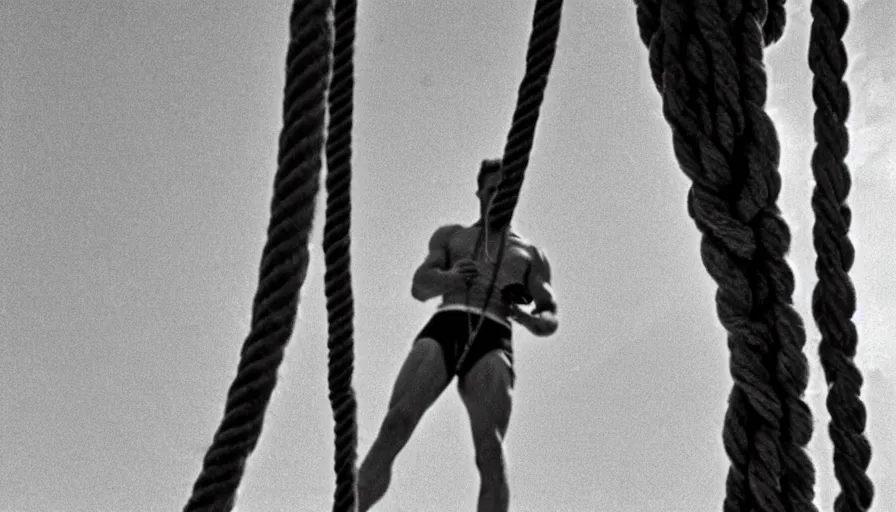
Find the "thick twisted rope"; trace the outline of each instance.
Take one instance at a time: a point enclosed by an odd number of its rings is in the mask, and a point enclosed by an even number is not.
[[[533,25],[526,57],[526,71],[518,91],[517,103],[502,159],[502,176],[487,215],[487,222],[490,230],[498,231],[509,225],[518,201],[534,141],[535,131],[550,71],[556,51],[556,45],[559,34],[563,2],[559,0],[536,0],[533,18]]]
[[[228,512],[232,509],[247,459],[256,446],[261,433],[266,409],[276,383],[278,369],[295,323],[301,287],[306,278],[309,259],[308,242],[311,233],[321,165],[321,154],[324,142],[325,98],[329,78],[332,28],[328,19],[330,4],[327,0],[295,0],[290,18],[290,40],[288,48],[283,121],[268,236],[262,255],[258,290],[254,298],[251,330],[243,346],[236,376],[229,390],[223,419],[205,456],[202,469],[184,511]]]
[[[774,344],[767,360],[774,385],[782,404],[779,445],[780,453],[780,497],[786,510],[814,510],[815,469],[805,447],[811,439],[813,427],[812,413],[803,399],[809,378],[808,362],[804,352],[806,338],[803,320],[793,307],[794,276],[786,260],[791,240],[789,229],[775,204],[781,190],[781,177],[777,170],[780,150],[772,121],[764,111],[768,88],[763,62],[764,33],[771,32],[768,20],[775,13],[762,2],[747,2],[733,32],[736,46],[741,54],[737,64],[745,86],[740,89],[747,129],[744,134],[747,176],[736,206],[740,218],[752,226],[757,236],[756,270],[752,285],[757,297],[756,312],[772,330]]]
[[[662,86],[662,49],[664,42],[660,28],[661,4],[663,0],[634,0],[636,5],[636,15],[640,38],[650,52],[650,66],[654,81],[661,93]],[[769,45],[779,40],[783,34],[786,22],[785,0],[768,0],[768,14],[763,25],[764,44]],[[737,7],[738,3],[733,3],[729,6],[733,9]],[[652,43],[656,48],[651,47]],[[655,40],[654,36],[659,36]]]
[[[352,382],[354,359],[353,320],[353,299],[350,268],[351,172],[351,141],[353,98],[353,51],[357,5],[356,1],[336,0],[334,14],[335,36],[332,80],[329,93],[329,129],[326,147],[327,169],[326,185],[327,189],[326,216],[323,240],[326,266],[325,275],[325,293],[327,298],[329,365],[329,397],[334,415],[336,487],[333,512],[350,512],[356,510],[357,408]]]
[[[865,512],[871,507],[875,489],[866,474],[871,458],[871,447],[864,433],[866,425],[866,410],[860,398],[862,375],[854,363],[858,338],[856,328],[851,319],[856,309],[855,290],[848,274],[854,260],[854,249],[848,237],[852,210],[845,204],[851,185],[850,173],[845,163],[849,142],[846,121],[850,106],[849,90],[843,79],[847,65],[847,56],[842,40],[849,21],[849,9],[842,0],[813,0],[811,7],[813,19],[810,38],[809,64],[814,74],[813,92],[816,108],[814,123],[817,145],[812,158],[812,168],[816,183],[812,198],[812,206],[815,213],[814,240],[817,255],[816,266],[818,282],[814,290],[812,308],[814,317],[822,337],[819,352],[829,391],[827,406],[831,416],[829,432],[834,448],[834,471],[841,488],[834,505],[835,512]]]
[[[784,24],[783,9],[769,9],[763,1],[721,3],[714,0],[695,0],[691,3],[639,0],[637,10],[641,39],[649,46],[652,77],[663,98],[664,114],[672,130],[675,154],[682,169],[693,182],[688,199],[688,210],[702,234],[701,252],[704,265],[719,287],[716,296],[719,319],[727,331],[731,360],[730,371],[734,381],[723,431],[724,446],[731,462],[724,505],[726,512],[760,510],[764,511],[813,510],[814,470],[804,448],[811,435],[811,415],[802,398],[808,379],[808,366],[802,351],[806,336],[800,317],[792,307],[793,275],[784,259],[790,244],[790,233],[775,204],[780,191],[779,148],[773,124],[764,112],[767,84],[762,62],[763,32],[779,36]]]

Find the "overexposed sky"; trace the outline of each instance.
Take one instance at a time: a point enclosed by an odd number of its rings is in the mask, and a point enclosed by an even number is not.
[[[167,511],[183,508],[217,425],[248,329],[268,217],[280,128],[289,2],[69,2],[10,0],[0,5],[0,174],[0,512]],[[513,511],[688,512],[720,509],[728,464],[720,439],[729,386],[727,343],[715,313],[714,284],[699,259],[699,234],[684,205],[690,183],[677,166],[630,2],[567,0],[558,50],[514,227],[549,253],[561,312],[561,330],[550,339],[515,330],[518,387],[507,440]],[[412,340],[435,307],[410,298],[410,276],[425,254],[428,237],[440,223],[476,220],[475,173],[481,158],[501,155],[522,75],[533,2],[384,2],[361,3],[357,30],[352,249],[361,458],[382,421],[391,386]],[[896,314],[893,213],[896,208],[896,151],[888,135],[896,130],[894,37],[896,6],[883,0],[865,0],[848,35],[853,99],[851,145],[854,271],[859,303],[860,362],[866,375],[877,511],[896,510],[896,445],[887,431],[896,419],[896,368],[890,323]],[[240,487],[238,511],[328,511],[334,486],[332,422],[327,395],[326,322],[321,241],[324,195],[320,196],[309,277],[303,288],[296,332],[289,344],[262,436]],[[790,259],[798,281],[794,301],[807,326],[816,427],[813,448],[821,510],[831,511],[836,487],[832,472],[814,323],[809,306],[815,279],[811,207],[812,97],[807,58],[809,7],[794,4],[784,40],[767,52],[771,112],[782,144],[782,209],[794,235]],[[468,420],[453,385],[426,416],[395,466],[392,488],[375,511],[458,512],[474,510],[478,484]]]

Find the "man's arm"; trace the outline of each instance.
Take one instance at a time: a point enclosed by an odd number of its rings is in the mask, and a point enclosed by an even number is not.
[[[430,299],[444,294],[446,285],[443,273],[447,270],[448,254],[448,240],[462,225],[446,225],[437,229],[431,237],[429,243],[429,252],[426,258],[414,274],[411,293],[413,298],[419,301],[424,302]]]
[[[557,303],[554,291],[551,285],[551,267],[546,255],[542,249],[532,248],[533,257],[532,264],[527,285],[533,297],[534,308],[531,314],[532,320],[525,325],[535,336],[550,336],[558,329]]]

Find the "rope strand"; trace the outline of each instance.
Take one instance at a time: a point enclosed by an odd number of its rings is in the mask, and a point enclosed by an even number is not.
[[[492,196],[483,221],[484,242],[487,253],[487,232],[504,232],[500,242],[497,262],[494,267],[493,274],[482,308],[484,313],[492,296],[503,256],[508,230],[524,179],[534,141],[535,130],[550,71],[556,51],[563,4],[562,0],[537,0],[533,16],[533,25],[526,60],[526,69],[518,93],[517,103],[502,159],[501,176],[496,193]],[[456,366],[458,371],[466,358],[485,320],[482,314],[476,329],[468,328],[469,335]],[[465,303],[469,301],[470,289],[468,285]],[[471,319],[468,311],[467,322],[469,328]]]
[[[295,0],[290,18],[290,40],[288,49],[283,121],[268,236],[262,255],[258,288],[253,303],[251,330],[243,346],[236,376],[229,390],[223,419],[204,458],[202,467],[184,512],[229,512],[234,506],[237,489],[244,473],[246,461],[259,440],[266,410],[276,383],[277,373],[295,323],[301,288],[306,278],[309,260],[308,243],[312,227],[321,166],[321,154],[324,142],[325,96],[329,81],[331,27],[327,17],[329,2],[325,0]]]
[[[767,362],[773,378],[773,383],[782,405],[782,412],[778,443],[780,452],[780,495],[787,510],[814,510],[815,470],[806,448],[812,436],[813,422],[811,411],[803,399],[809,378],[808,360],[804,353],[806,338],[803,320],[793,306],[794,275],[786,260],[791,242],[790,231],[776,204],[781,190],[781,177],[778,171],[780,149],[774,125],[764,109],[767,98],[768,83],[763,61],[763,21],[767,30],[771,17],[768,7],[753,3],[745,4],[744,14],[739,17],[734,32],[739,55],[738,64],[743,81],[741,96],[747,129],[744,135],[745,178],[743,190],[735,208],[740,218],[753,227],[757,237],[757,253],[753,285],[757,300],[755,305],[756,314],[765,320],[773,334],[773,343]]]
[[[812,168],[816,183],[812,198],[812,206],[815,213],[814,240],[817,255],[816,266],[818,282],[814,290],[812,304],[813,315],[821,334],[819,353],[829,391],[826,403],[831,417],[829,432],[834,448],[834,472],[842,490],[833,503],[835,512],[863,512],[871,508],[875,489],[866,474],[871,458],[871,447],[864,433],[866,426],[866,411],[860,397],[863,378],[854,361],[858,340],[856,328],[851,319],[856,309],[855,290],[848,274],[854,260],[854,248],[848,237],[852,211],[845,203],[851,187],[851,177],[845,161],[849,145],[846,123],[850,107],[849,89],[843,80],[847,65],[847,56],[842,40],[849,21],[849,9],[842,0],[814,0],[810,6],[813,18],[810,38],[809,63],[814,75],[812,91],[816,106],[814,125],[817,144],[812,156]]]
[[[783,35],[786,23],[786,13],[785,6],[786,0],[768,0],[768,14],[763,25],[763,35],[766,47],[780,40]]]
[[[351,176],[353,92],[353,55],[357,2],[349,0],[336,0],[334,14],[335,36],[332,80],[329,93],[329,127],[326,148],[328,174],[326,180],[327,196],[323,246],[326,264],[325,277],[325,293],[327,297],[329,366],[329,396],[334,417],[336,485],[333,512],[351,512],[357,510],[357,405],[352,383],[354,360],[353,320],[354,316],[352,282],[350,267]]]
[[[719,320],[728,332],[733,387],[723,429],[724,446],[731,461],[723,507],[726,512],[792,510],[797,502],[802,510],[813,510],[810,483],[808,500],[801,485],[782,485],[782,480],[789,477],[801,483],[814,481],[814,473],[801,443],[811,422],[801,423],[808,413],[799,388],[808,370],[805,359],[798,356],[805,337],[798,314],[791,306],[793,276],[784,260],[790,241],[789,232],[775,205],[781,182],[777,170],[779,150],[774,127],[763,110],[767,86],[762,63],[763,36],[758,30],[766,25],[783,27],[783,9],[770,16],[763,3],[728,2],[724,11],[716,0],[696,0],[690,5],[667,1],[638,0],[637,13],[642,41],[649,47],[651,74],[662,96],[664,113],[673,133],[675,155],[684,173],[694,181],[688,197],[688,210],[702,234],[701,255],[706,268],[719,287],[716,298]],[[776,362],[778,353],[784,353],[794,375],[782,375]],[[794,466],[803,471],[793,478]]]
[[[557,45],[563,4],[562,0],[537,0],[534,11],[533,25],[526,57],[526,71],[519,88],[516,107],[502,158],[502,176],[485,220],[490,230],[497,232],[510,224],[521,190],[534,141],[535,131]]]
[[[727,483],[724,510],[813,510],[815,471],[805,450],[812,433],[812,415],[803,399],[808,382],[808,364],[804,354],[805,332],[802,320],[792,306],[794,279],[786,260],[791,235],[775,204],[782,184],[777,169],[780,151],[773,124],[764,111],[768,83],[762,63],[762,47],[781,39],[785,22],[784,0],[720,3],[713,0],[694,0],[693,17],[679,3],[660,0],[635,0],[641,40],[650,51],[651,74],[664,100],[664,112],[673,132],[676,156],[684,172],[696,182],[689,195],[689,212],[704,235],[702,250],[706,267],[720,285],[717,297],[720,319],[731,334],[732,372],[736,384],[730,398],[723,437],[732,466]],[[809,61],[815,76],[812,93],[816,103],[815,129],[818,145],[811,161],[817,185],[811,202],[816,215],[815,236],[819,282],[813,296],[813,314],[823,336],[819,350],[830,392],[827,404],[831,414],[830,434],[835,446],[835,473],[843,491],[834,502],[836,512],[866,512],[873,499],[873,487],[865,472],[870,462],[871,448],[864,434],[866,414],[859,396],[863,378],[853,362],[858,337],[851,318],[855,311],[855,292],[848,275],[855,253],[847,236],[851,213],[845,203],[851,180],[844,162],[849,143],[845,123],[849,108],[849,92],[843,80],[847,57],[841,40],[848,24],[848,10],[843,0],[814,0]],[[745,345],[739,344],[733,328],[759,335]],[[742,231],[744,226],[752,230],[752,238]],[[743,352],[746,345],[759,353]],[[734,100],[740,103],[740,111],[732,106]],[[732,150],[731,137],[739,139]]]

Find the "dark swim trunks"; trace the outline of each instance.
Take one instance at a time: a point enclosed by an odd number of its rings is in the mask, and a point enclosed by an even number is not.
[[[470,335],[479,324],[481,315],[470,312],[455,310],[445,310],[436,312],[415,338],[415,342],[422,338],[432,338],[440,344],[449,378],[454,376],[458,360],[462,355]],[[456,373],[459,377],[463,377],[477,361],[493,350],[503,350],[509,364],[512,382],[516,380],[513,368],[512,332],[510,328],[490,318],[484,317],[481,327],[460,368]]]

